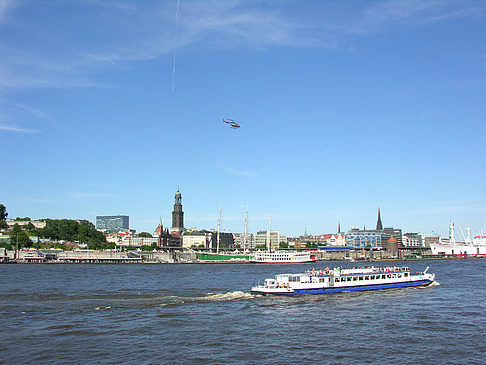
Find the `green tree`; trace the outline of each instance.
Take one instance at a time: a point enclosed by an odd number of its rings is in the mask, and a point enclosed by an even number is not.
[[[9,233],[10,241],[13,247],[18,247],[19,249],[23,247],[31,247],[33,243],[29,238],[29,237],[26,232],[24,232],[18,224],[15,224],[12,229]]]
[[[17,217],[16,216],[15,221],[31,221],[31,218],[30,217],[26,217],[22,218],[21,217]]]
[[[8,214],[6,210],[6,207],[2,204],[0,204],[0,229],[3,229],[8,228],[6,221]]]
[[[8,215],[7,210],[6,212],[6,207],[2,204],[0,204],[0,221],[5,221],[7,219]]]
[[[94,243],[106,244],[106,239],[103,233],[96,230],[95,226],[90,222],[85,220],[80,222],[73,220],[63,219],[59,220],[45,219],[46,227],[43,228],[36,231],[39,237],[47,238],[53,240],[78,241],[81,243],[96,244]]]
[[[152,235],[150,233],[146,232],[141,232],[137,234],[138,237],[145,238],[152,238]]]
[[[287,242],[280,242],[279,244],[279,248],[284,249],[288,248],[289,247]]]

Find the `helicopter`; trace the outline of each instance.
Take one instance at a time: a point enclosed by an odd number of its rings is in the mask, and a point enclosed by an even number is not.
[[[234,120],[227,118],[223,118],[223,123],[229,124],[231,128],[236,129],[240,128],[240,125]]]

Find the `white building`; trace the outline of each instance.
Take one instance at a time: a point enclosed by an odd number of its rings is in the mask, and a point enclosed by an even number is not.
[[[114,243],[119,247],[131,247],[152,246],[154,243],[158,245],[158,239],[156,236],[155,238],[149,237],[148,238],[135,236],[130,232],[119,231],[121,232],[107,234],[106,237],[107,242]]]
[[[330,246],[346,246],[346,238],[345,234],[337,233],[338,234],[334,234],[328,239],[327,240],[327,244]]]
[[[270,231],[270,247],[278,250],[280,242],[287,243],[287,236],[281,234],[277,231]],[[255,246],[259,246],[264,245],[268,248],[267,240],[268,238],[268,231],[259,231],[256,236],[255,239]]]
[[[182,248],[201,247],[207,247],[208,238],[206,234],[202,232],[184,232],[182,235]]]
[[[17,224],[21,227],[26,226],[30,223],[36,228],[39,229],[46,227],[46,222],[44,221],[27,221],[29,220],[23,221],[19,221],[9,220],[11,221],[6,221],[6,222],[9,227],[9,228],[13,228],[14,225]]]

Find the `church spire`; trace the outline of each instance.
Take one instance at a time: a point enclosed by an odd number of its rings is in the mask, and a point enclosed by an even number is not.
[[[340,221],[338,224],[338,233],[341,233]]]
[[[378,217],[377,221],[376,230],[382,230],[383,228],[381,219],[380,208],[378,208]]]

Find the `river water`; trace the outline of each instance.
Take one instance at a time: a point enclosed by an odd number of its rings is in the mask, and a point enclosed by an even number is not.
[[[486,364],[486,260],[466,259],[462,260],[375,263],[376,266],[407,265],[414,271],[422,271],[429,265],[440,284],[432,287],[294,297],[264,297],[249,294],[249,289],[256,280],[271,277],[278,273],[295,273],[332,266],[349,267],[360,263],[324,262],[309,264],[167,264],[152,265],[64,264],[24,264],[0,265],[0,363],[120,363],[143,364],[174,363],[249,363],[284,364],[297,363],[348,364],[352,363],[441,364]]]

